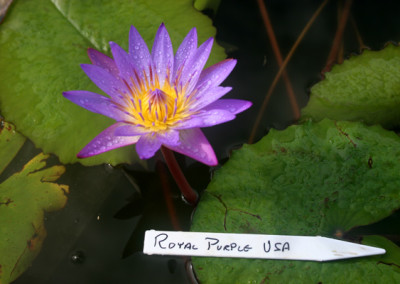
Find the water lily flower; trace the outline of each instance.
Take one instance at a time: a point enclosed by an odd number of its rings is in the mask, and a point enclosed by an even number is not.
[[[64,92],[63,95],[72,102],[90,111],[110,117],[117,121],[98,135],[77,154],[78,158],[85,158],[127,145],[136,144],[136,151],[141,159],[151,158],[162,145],[208,165],[216,165],[218,161],[212,148],[200,128],[220,124],[234,119],[235,115],[251,107],[251,102],[233,99],[219,99],[232,88],[218,86],[228,76],[236,64],[236,60],[228,59],[203,70],[212,48],[213,38],[208,39],[197,48],[197,35],[195,27],[190,31],[174,55],[170,37],[163,23],[156,34],[151,53],[135,27],[131,27],[129,37],[129,54],[114,42],[109,42],[113,59],[93,49],[87,51],[92,64],[82,64],[81,67],[86,74],[108,97],[87,91],[81,90]]]

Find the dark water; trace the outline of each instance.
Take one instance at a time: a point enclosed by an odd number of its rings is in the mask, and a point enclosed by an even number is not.
[[[148,229],[171,230],[188,230],[193,209],[182,201],[178,190],[164,165],[158,161],[162,159],[158,156],[151,161],[155,170],[149,173],[130,167],[117,167],[101,166],[88,168],[77,165],[67,165],[67,171],[58,182],[70,185],[69,201],[65,209],[46,215],[46,227],[49,233],[41,252],[30,269],[14,282],[18,284],[37,283],[191,283],[186,269],[187,259],[176,257],[146,256],[141,253],[144,231]],[[226,97],[252,100],[255,105],[232,122],[203,130],[215,149],[221,163],[225,162],[231,149],[238,147],[248,139],[257,113],[278,68],[255,0],[223,0],[218,12],[213,18],[218,31],[217,41],[227,49],[229,56],[238,59],[238,64],[233,73],[223,84],[234,88]],[[287,68],[300,107],[307,103],[309,87],[319,79],[331,47],[337,25],[339,1],[330,1],[303,40]],[[354,25],[356,25],[365,45],[373,49],[381,49],[388,40],[398,42],[400,38],[400,3],[393,1],[359,1],[353,2],[351,17],[344,33],[344,56],[359,52]],[[287,53],[321,1],[274,1],[265,1],[283,56]],[[258,140],[271,128],[282,129],[292,123],[294,119],[284,85],[279,83],[266,110],[263,120],[257,133]],[[213,170],[179,156],[179,160],[190,183],[201,192],[206,186]],[[399,219],[398,214],[376,225],[377,230],[394,238],[400,234],[395,228]],[[16,170],[30,159],[37,150],[28,142],[9,168]],[[176,213],[175,218],[168,208],[166,200],[170,200]],[[371,228],[362,228],[352,233],[368,233]],[[10,169],[2,175],[1,179],[10,174]]]

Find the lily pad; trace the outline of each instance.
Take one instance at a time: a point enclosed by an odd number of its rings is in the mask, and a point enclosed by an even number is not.
[[[195,0],[194,3],[194,7],[199,10],[201,11],[203,10],[210,9],[214,11],[215,14],[220,4],[221,0]]]
[[[192,231],[200,231],[294,235],[320,235],[328,237],[340,237],[348,230],[354,227],[373,223],[387,216],[400,207],[400,159],[400,139],[395,133],[385,130],[379,126],[366,126],[362,123],[350,122],[337,122],[325,119],[318,123],[309,121],[302,125],[292,126],[283,131],[273,130],[259,142],[253,145],[246,145],[241,149],[233,153],[230,159],[215,175],[201,199],[193,220]],[[369,244],[375,243],[388,251],[388,255],[325,263],[245,259],[194,258],[193,262],[195,271],[201,283],[289,283],[294,280],[299,283],[364,283],[376,281],[382,283],[396,283],[400,281],[400,259],[399,248],[385,239],[370,237]]]
[[[44,160],[49,156],[43,154],[39,154],[25,165],[21,172],[16,173],[0,184],[0,283],[3,284],[9,283],[14,280],[24,271],[28,268],[41,249],[42,243],[46,236],[46,232],[43,221],[44,212],[49,212],[61,209],[65,206],[67,200],[68,186],[54,183],[65,171],[64,166],[55,166],[48,168],[44,168],[46,164]]]
[[[0,119],[0,175],[3,171],[12,160],[18,152],[26,140],[24,136],[15,131],[15,127],[11,124]]]
[[[194,9],[191,0],[170,1],[156,0],[103,1],[93,0],[84,1],[76,0],[61,1],[38,0],[36,1],[16,1],[12,4],[4,21],[0,26],[0,76],[6,84],[0,84],[0,108],[3,115],[16,125],[19,131],[30,139],[47,153],[55,153],[63,163],[77,162],[76,154],[98,134],[114,122],[109,118],[89,112],[70,102],[62,96],[62,91],[75,90],[85,90],[100,92],[79,67],[81,63],[90,63],[86,52],[89,47],[97,49],[110,55],[108,41],[115,41],[127,50],[129,29],[131,25],[135,25],[150,47],[159,24],[164,21],[176,49],[190,29],[196,25],[200,43],[209,37],[214,36],[216,32],[210,19]],[[139,160],[132,146],[111,151],[104,154],[79,161],[86,165],[105,163],[115,164]],[[215,43],[209,62],[211,64],[226,58],[223,49]]]
[[[303,118],[312,118],[315,120],[321,120],[327,118],[338,120],[363,121],[368,124],[381,124],[388,128],[400,126],[400,48],[391,44],[379,51],[366,50],[360,55],[351,57],[349,60],[345,60],[343,64],[334,66],[331,72],[325,73],[325,79],[321,81],[312,87],[309,103],[302,111]]]

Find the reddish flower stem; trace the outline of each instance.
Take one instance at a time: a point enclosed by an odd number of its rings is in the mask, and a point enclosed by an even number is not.
[[[156,167],[157,171],[159,174],[163,192],[168,212],[171,219],[171,222],[173,227],[175,231],[182,231],[182,229],[179,223],[179,219],[178,219],[173,201],[171,194],[171,190],[169,184],[168,170],[166,168],[164,163],[160,160],[159,159],[156,163]]]
[[[169,149],[163,146],[162,145],[161,150],[167,165],[181,192],[184,198],[190,205],[194,206],[196,205],[198,200],[198,196],[197,192],[192,189],[182,172],[176,160],[173,152]]]

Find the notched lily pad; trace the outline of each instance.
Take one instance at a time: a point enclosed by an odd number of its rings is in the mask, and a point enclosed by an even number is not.
[[[318,123],[307,122],[303,125],[292,126],[283,131],[273,130],[259,142],[253,145],[245,145],[242,149],[235,151],[229,161],[217,172],[201,199],[194,217],[191,230],[196,231],[301,235],[320,235],[328,237],[337,237],[354,227],[373,223],[388,216],[400,206],[400,138],[393,132],[385,130],[379,126],[366,126],[361,123],[324,120]],[[194,269],[201,283],[289,283],[294,279],[300,283],[364,283],[376,280],[382,283],[396,283],[400,281],[400,274],[396,267],[400,262],[399,248],[384,238],[365,238],[372,246],[374,242],[388,251],[388,255],[325,263],[290,261],[235,259],[193,258]],[[390,262],[396,265],[384,264]]]
[[[3,171],[12,160],[18,152],[26,140],[25,137],[18,133],[13,125],[5,121],[0,118],[0,175]]]
[[[315,120],[320,120],[324,118],[339,120],[362,121],[368,124],[381,124],[385,127],[391,128],[400,126],[400,48],[391,44],[379,51],[366,50],[360,55],[351,57],[349,60],[345,60],[343,64],[334,66],[331,72],[325,73],[325,79],[313,86],[311,92],[309,103],[302,111],[303,118],[312,118]]]
[[[164,21],[176,49],[192,26],[197,26],[199,42],[203,42],[209,37],[214,36],[216,32],[209,18],[195,10],[191,0],[169,1],[156,0],[106,1],[91,0],[85,1],[75,0],[61,1],[38,0],[36,1],[15,1],[0,27],[0,78],[8,84],[0,84],[0,106],[2,114],[17,126],[18,130],[34,142],[37,147],[42,149],[47,153],[55,153],[63,163],[77,162],[76,154],[99,133],[113,123],[111,119],[88,111],[73,104],[62,96],[62,92],[72,90],[85,90],[100,92],[79,67],[83,63],[90,63],[86,48],[91,47],[109,54],[109,41],[114,41],[127,49],[129,29],[131,25],[135,25],[150,47],[158,27]],[[93,157],[78,161],[87,165],[106,163],[114,164],[139,161],[133,146],[118,149]],[[215,43],[208,65],[226,58],[223,49]]]
[[[44,213],[58,210],[64,207],[67,201],[68,186],[54,183],[65,171],[64,166],[55,166],[48,168],[44,168],[46,164],[45,160],[48,156],[43,154],[39,154],[25,165],[21,171],[16,173],[0,184],[0,283],[3,284],[9,283],[14,280],[24,271],[28,268],[41,249],[42,243],[46,236],[46,232],[43,221]]]

